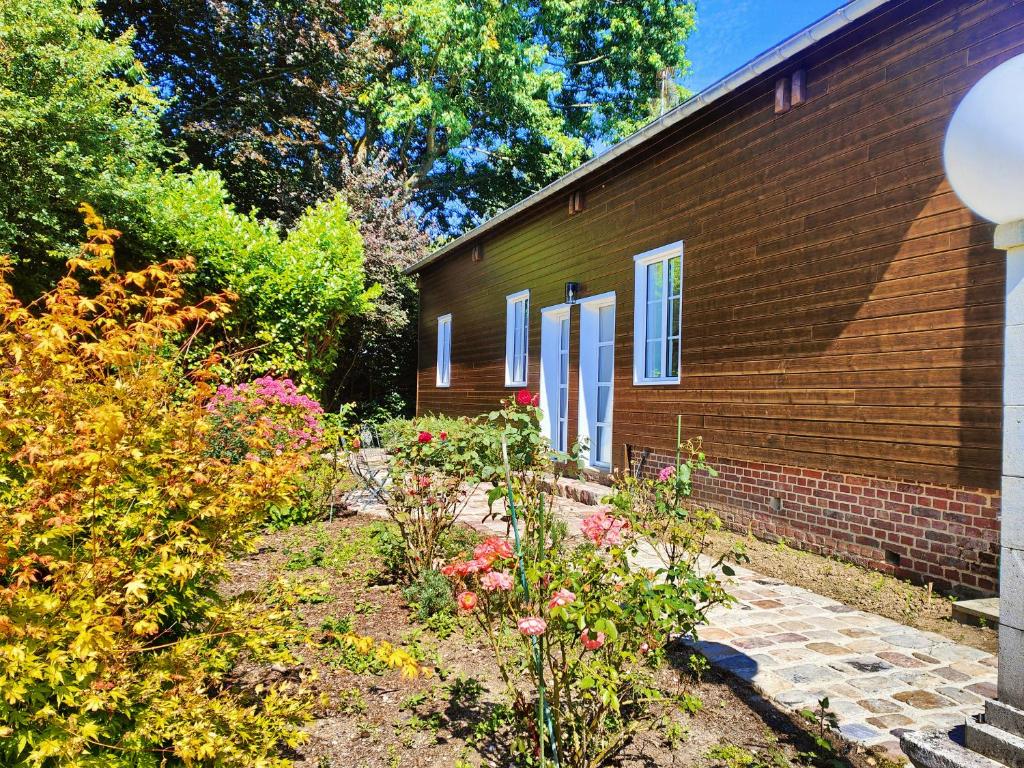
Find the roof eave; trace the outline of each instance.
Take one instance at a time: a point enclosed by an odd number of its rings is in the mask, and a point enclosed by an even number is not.
[[[649,123],[609,149],[496,215],[475,228],[453,240],[406,268],[404,272],[411,275],[494,229],[528,209],[550,198],[716,101],[771,69],[798,55],[815,43],[890,1],[886,0],[853,0],[760,55],[735,71],[704,89],[672,110]]]

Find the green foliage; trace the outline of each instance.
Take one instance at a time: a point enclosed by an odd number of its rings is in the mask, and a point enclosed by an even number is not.
[[[131,48],[132,34],[110,35],[91,0],[11,0],[0,6],[0,162],[6,171],[0,177],[0,253],[11,253],[16,267],[12,282],[18,295],[30,300],[52,286],[76,248],[76,206],[87,200],[105,214],[113,227],[131,233],[123,238],[118,254],[126,265],[137,266],[170,257],[192,257],[198,269],[186,280],[193,298],[228,288],[238,296],[232,314],[215,330],[224,352],[235,354],[222,363],[237,379],[272,373],[299,378],[308,390],[318,392],[337,363],[338,342],[347,321],[368,311],[380,288],[365,285],[363,242],[344,196],[331,193],[303,205],[291,219],[293,225],[283,238],[276,228],[234,208],[217,173],[164,168],[171,157],[161,140],[159,120],[168,106],[155,95]],[[209,343],[195,342],[189,359],[201,360],[210,350]]]
[[[454,614],[455,607],[450,582],[438,571],[430,569],[421,573],[415,582],[404,589],[403,595],[419,620],[426,623],[434,616],[441,614]]]
[[[79,219],[76,209],[81,200],[95,201],[103,210],[124,209],[146,194],[147,178],[160,151],[158,120],[163,108],[131,50],[131,33],[108,38],[100,34],[103,22],[91,3],[68,0],[6,0],[0,6],[0,154],[0,253],[14,254],[18,293],[34,296],[51,285],[52,279],[62,272],[64,260],[77,253]]]
[[[388,669],[388,665],[380,658],[362,652],[346,639],[352,632],[353,622],[351,617],[338,618],[331,616],[326,616],[321,625],[321,629],[324,633],[322,644],[333,650],[328,662],[334,666],[343,668],[355,674],[366,674],[383,675]]]
[[[105,0],[103,7],[118,29],[137,28],[140,53],[151,72],[174,90],[175,102],[164,118],[170,133],[181,136],[192,160],[223,173],[236,200],[275,220],[291,221],[305,205],[345,187],[339,154],[356,162],[379,154],[416,190],[416,204],[443,229],[458,229],[467,217],[472,220],[511,203],[580,163],[594,146],[615,141],[648,120],[665,79],[673,80],[687,68],[683,43],[695,24],[695,3],[682,0],[539,2],[532,0],[474,3],[458,0],[396,0],[384,4],[348,0],[242,0],[228,4],[188,0],[178,3],[174,14],[163,13],[161,0]]]
[[[337,341],[346,321],[367,311],[380,288],[364,286],[363,241],[342,196],[335,196],[304,211],[282,239],[275,228],[235,209],[219,176],[204,170],[184,174],[167,171],[153,177],[139,220],[130,222],[131,231],[140,232],[136,248],[146,257],[154,251],[189,254],[198,262],[193,290],[227,287],[238,295],[235,311],[226,320],[221,339],[227,352],[237,356],[224,361],[235,378],[272,373],[292,376],[302,381],[310,391],[319,392],[338,359]]]

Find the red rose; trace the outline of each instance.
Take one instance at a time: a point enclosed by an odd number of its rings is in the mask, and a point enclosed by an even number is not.
[[[528,389],[525,388],[518,391],[516,397],[516,402],[521,406],[528,406],[532,404],[533,400],[533,396]]]
[[[432,441],[433,437],[431,433],[427,431],[420,431],[418,438],[418,442],[424,444],[430,443]]]
[[[443,431],[439,433],[439,438],[442,442],[443,441],[447,440],[449,434],[445,431]]]
[[[535,394],[531,400],[531,405],[535,407],[539,407],[539,393]]]

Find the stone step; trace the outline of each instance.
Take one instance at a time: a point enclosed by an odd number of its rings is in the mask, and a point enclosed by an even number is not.
[[[965,730],[965,740],[968,748],[995,761],[1008,768],[1024,768],[1024,739],[987,723],[981,723],[968,721]]]
[[[597,506],[601,504],[601,500],[611,493],[611,488],[603,484],[582,479],[561,477],[557,481],[555,487],[551,487],[550,479],[547,483],[548,491],[558,496],[569,499],[578,503],[589,506]]]
[[[1024,711],[997,700],[986,700],[985,722],[990,725],[1024,739]]]
[[[998,626],[999,620],[999,597],[977,599],[960,601],[953,604],[952,609],[952,617],[961,623],[994,627]]]
[[[904,752],[916,768],[1004,768],[1001,764],[975,752],[952,740],[946,731],[904,731],[900,738],[900,743]]]

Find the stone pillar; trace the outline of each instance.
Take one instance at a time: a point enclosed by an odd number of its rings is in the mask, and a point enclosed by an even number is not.
[[[1024,220],[998,225],[995,234],[995,246],[1007,252],[1003,401],[1003,466],[1001,512],[1001,543],[998,696],[1000,703],[1024,711]]]

